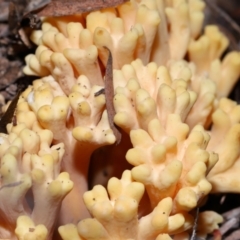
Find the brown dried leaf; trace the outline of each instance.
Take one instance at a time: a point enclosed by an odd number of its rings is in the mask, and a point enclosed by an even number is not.
[[[44,7],[52,1],[50,0],[33,0],[31,1],[30,1],[26,9],[25,13],[28,12],[34,11]]]
[[[98,10],[105,8],[114,7],[127,1],[129,0],[67,0],[69,1],[63,0],[52,0],[52,1],[41,9],[39,10],[33,11],[39,16],[63,16],[76,14],[88,12]]]
[[[19,18],[19,14],[20,14],[18,10],[16,5],[12,2],[9,3],[9,8],[8,23],[9,29],[12,35],[16,36],[17,34],[17,32],[19,28],[20,23],[19,20],[20,20]]]
[[[114,96],[113,77],[113,63],[111,51],[108,48],[104,47],[108,50],[109,54],[109,55],[106,68],[105,77],[105,93],[106,103],[106,107],[108,114],[108,116],[109,124],[116,138],[116,142],[117,146],[120,142],[121,140],[121,133],[120,131],[114,123],[114,117],[116,114],[113,103]]]
[[[7,110],[2,117],[0,121],[0,132],[3,133],[7,133],[7,129],[6,127],[8,123],[12,122],[13,117],[15,110],[16,107],[18,102],[19,97],[21,93],[20,90],[17,95],[14,98],[10,104]]]

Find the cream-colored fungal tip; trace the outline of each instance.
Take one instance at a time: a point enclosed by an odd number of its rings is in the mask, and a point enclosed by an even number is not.
[[[222,62],[218,59],[212,62],[209,72],[209,76],[217,85],[217,90],[218,88],[217,94],[218,98],[225,97],[229,95],[232,89],[239,78],[240,74],[239,65],[240,67],[240,53],[235,51],[231,52],[230,52],[223,58]]]
[[[52,183],[51,190],[50,190],[53,194],[54,192],[54,196],[58,195],[62,197],[63,196],[64,196],[69,192],[71,191],[73,187],[73,183],[70,179],[70,177],[68,173],[67,172],[63,172],[59,174],[54,183],[53,185]],[[60,189],[59,187],[60,185]]]
[[[152,142],[152,140],[148,133],[145,131],[141,129],[136,129],[138,130],[132,130],[130,133],[131,141],[134,147],[137,146],[147,147],[151,146]]]
[[[7,153],[2,157],[1,162],[1,167],[0,171],[2,178],[2,186],[9,184],[16,183],[14,184],[20,185],[15,192],[16,196],[15,195],[16,199],[22,195],[23,193],[23,196],[26,192],[31,186],[31,179],[28,174],[21,174],[19,171],[18,163],[16,158],[15,157],[15,156],[10,153]],[[6,189],[2,191],[11,191],[14,189]]]
[[[132,169],[132,174],[134,179],[146,185],[149,185],[149,191],[150,197],[152,200],[153,205],[157,203],[157,201],[153,200],[156,197],[155,194],[151,195],[150,186],[151,185],[159,191],[164,191],[175,185],[179,179],[181,174],[182,169],[182,165],[180,161],[175,160],[164,167],[162,166],[163,167],[158,166],[159,170],[159,171],[155,170],[155,171],[151,169],[151,165],[155,165],[150,163],[148,164],[143,164]],[[158,173],[161,172],[161,174]]]
[[[192,0],[190,1],[189,2],[189,6],[190,22],[191,36],[194,40],[195,39],[200,35],[202,29],[204,18],[204,13],[203,11],[205,7],[205,2],[201,0]]]
[[[151,221],[152,227],[157,229],[161,230],[167,227],[168,222],[168,218],[171,212],[172,208],[172,199],[170,198],[166,198],[159,202],[159,203],[152,213],[152,219]]]
[[[39,59],[40,64],[44,67],[48,69],[49,72],[53,72],[52,71],[54,67],[54,65],[51,60],[51,55],[52,57],[53,52],[48,48],[46,49],[41,52],[39,51],[40,53],[38,57]],[[36,49],[38,50],[40,47],[40,46]]]
[[[137,165],[144,164],[145,162],[146,153],[143,150],[139,149],[134,149],[136,148],[128,150],[126,157],[127,161],[131,164],[135,166]],[[161,159],[160,157],[159,159]]]
[[[170,234],[159,234],[157,238],[154,240],[172,240],[172,238],[168,235]]]
[[[64,55],[70,62],[76,70],[79,75],[83,75],[87,76],[91,83],[91,85],[103,85],[103,79],[102,79],[100,67],[98,63],[98,51],[95,45],[91,45],[85,49],[65,49],[63,52]]]
[[[173,160],[172,162],[168,163],[164,169],[162,171],[161,176],[159,176],[159,185],[155,183],[158,188],[162,189],[171,187],[173,185],[178,181],[182,171],[182,164],[181,162],[177,160]]]
[[[23,150],[28,152],[31,153],[37,153],[39,151],[40,147],[40,139],[38,135],[33,131],[30,130],[26,128],[20,132],[19,136],[22,140],[23,144]]]
[[[202,73],[206,71],[209,72],[211,64],[213,61],[220,58],[222,54],[226,49],[229,43],[228,39],[227,38],[224,34],[220,32],[217,26],[211,25],[205,27],[204,35],[203,35],[197,40],[192,40],[190,44],[189,45],[188,52],[190,60],[191,61],[195,63],[197,67],[196,69],[198,73]]]
[[[70,47],[70,44],[68,42],[66,37],[61,33],[57,33],[53,31],[48,31],[44,33],[42,37],[42,43],[53,51],[56,52],[62,52],[65,48]]]
[[[187,212],[196,207],[198,199],[197,198],[196,194],[192,189],[188,188],[183,188],[178,191],[178,192],[175,199],[178,210],[179,211],[185,211]]]
[[[138,225],[138,206],[144,192],[144,187],[142,183],[133,182],[130,170],[126,170],[123,174],[121,179],[111,178],[108,183],[108,192],[100,185],[95,186],[92,190],[85,193],[83,197],[86,205],[88,209],[94,218],[93,220],[87,219],[80,222],[83,226],[87,224],[92,224],[92,226],[97,226],[100,232],[97,234],[109,234],[110,238],[115,239],[135,239],[137,233]],[[104,232],[102,227],[106,230]]]
[[[23,72],[27,75],[34,75],[43,77],[44,76],[49,75],[50,72],[49,71],[46,67],[42,66],[37,58],[34,54],[30,54],[26,56],[25,60],[27,65],[23,68]]]
[[[93,33],[98,26],[104,27],[107,28],[109,23],[108,22],[108,15],[105,13],[98,11],[94,11],[96,12],[92,12],[88,14],[86,20],[87,18],[87,29],[88,29]],[[97,22],[96,20],[97,18]]]
[[[123,94],[119,93],[117,93],[114,98],[114,106],[116,110],[116,114],[114,117],[114,122],[125,131],[128,132],[132,129],[136,129],[138,125],[136,119],[134,112],[132,114],[131,112],[135,110],[134,108],[134,104],[129,101],[127,97]]]
[[[7,149],[8,150],[4,153],[6,154],[10,154],[17,159],[20,158],[21,154],[21,149],[19,147],[12,145]]]
[[[125,59],[132,55],[134,50],[135,49],[131,50],[136,44],[136,39],[132,42],[130,38],[136,38],[136,33],[132,34],[135,31],[125,32],[123,26],[123,22],[121,18],[116,18],[116,14],[112,8],[113,11],[110,15],[108,10],[101,13],[97,12],[92,13],[87,16],[87,27],[93,34],[93,41],[95,45],[99,48],[99,54],[100,58],[105,66],[107,59],[107,52],[101,47],[107,46],[111,51],[115,59],[114,62],[115,69],[120,64],[122,64],[121,61],[126,61]],[[126,49],[120,47],[123,45]],[[96,24],[96,18],[97,20],[98,24]],[[125,52],[126,56],[123,55]],[[119,57],[122,56],[122,59]],[[130,58],[133,59],[133,56]],[[132,43],[134,46],[132,47]],[[131,51],[125,51],[129,50]]]
[[[39,156],[35,154],[36,155],[31,155],[31,158],[33,171],[32,173],[34,180],[36,180],[39,182],[37,179],[41,178],[42,181],[50,180],[51,178],[55,178],[56,171],[55,169],[59,169],[58,168],[55,164],[53,156],[52,156],[49,154],[41,156]],[[46,177],[43,176],[45,175]],[[53,171],[54,169],[55,171]],[[39,172],[40,171],[42,172]]]
[[[240,118],[240,111],[239,113],[240,106],[235,102],[231,100],[226,98],[222,98],[219,102],[219,104],[217,108],[213,113],[212,115],[212,119],[213,125],[211,129],[211,140],[209,145],[210,149],[212,146],[217,144],[226,133],[229,129],[230,127],[239,122]]]
[[[84,240],[79,236],[77,226],[73,224],[66,224],[68,225],[60,226],[58,229],[58,231],[62,239],[63,240]]]
[[[191,69],[192,67],[191,63],[187,62],[186,61],[182,59],[178,60],[170,59],[167,64],[169,73],[172,79],[172,81],[176,79],[181,79],[187,82],[189,82],[190,81],[193,74]]]
[[[72,87],[76,81],[76,79],[74,75],[74,71],[73,68],[68,60],[62,53],[53,53],[50,58],[51,58],[51,61],[53,64],[52,74],[57,82],[58,82],[65,94],[69,94]]]
[[[188,173],[186,177],[187,180],[190,184],[195,185],[200,179],[206,175],[206,172],[207,168],[205,164],[203,163],[205,162],[200,161],[198,162],[196,162]]]
[[[183,228],[186,220],[185,219],[184,215],[180,214],[178,214],[170,216],[172,210],[173,204],[172,200],[169,196],[160,201],[156,207],[154,209],[149,215],[143,217],[139,220],[138,235],[137,239],[147,239],[152,238],[154,239],[159,236],[160,233],[166,233],[172,234],[178,231],[181,231],[181,228]]]
[[[80,34],[79,40],[80,48],[85,49],[86,49],[90,46],[93,45],[92,33],[87,29],[83,29]]]
[[[111,200],[114,200],[124,194],[125,195],[128,197],[132,198],[138,202],[139,203],[142,197],[144,192],[144,185],[138,182],[133,182],[131,171],[127,170],[125,170],[122,175],[122,177],[120,180],[114,177],[112,178],[108,181],[108,185],[107,187]]]
[[[88,78],[84,75],[80,75],[77,79],[77,80],[73,87],[71,91],[72,91],[72,93],[78,92],[78,93],[82,94],[83,97],[89,97],[90,94],[92,89],[91,88],[91,84]]]
[[[115,87],[117,92],[118,92],[117,88],[119,87],[124,88],[131,79],[137,79],[136,72],[133,67],[133,66],[129,64],[125,64],[121,69],[122,70],[114,69],[113,74],[114,89]],[[141,85],[136,81],[135,80],[136,89],[140,88],[138,87],[137,86]]]
[[[74,129],[73,132],[73,137],[79,141],[85,142],[89,142],[93,140],[93,131],[92,133],[91,129],[89,129],[82,127],[78,127]]]
[[[23,123],[19,124],[15,125],[17,126],[10,125],[11,127],[9,128],[10,132],[9,138],[10,142],[13,142],[17,137],[20,133],[22,131],[25,129],[26,129],[26,125]]]
[[[145,64],[149,62],[150,62],[150,56],[154,41],[157,33],[158,27],[161,21],[159,12],[157,10],[153,9],[149,9],[147,5],[143,4],[139,6],[139,7],[136,14],[136,18],[135,22],[137,27],[140,25],[141,26],[143,30],[143,34],[141,34],[139,38],[139,42],[146,43],[141,47],[145,49],[138,49],[137,47],[137,57],[139,57],[144,63]],[[150,16],[148,17],[146,19],[146,16]],[[139,33],[141,30],[140,28]]]
[[[129,130],[134,129],[141,127],[141,128],[146,129],[148,124],[150,120],[157,117],[157,113],[156,104],[154,100],[150,97],[148,92],[143,89],[138,89],[133,95],[132,97],[126,98],[126,96],[122,94],[116,94],[114,98],[114,105],[117,113],[114,118],[115,123],[128,132]],[[124,107],[124,103],[126,103],[125,108]]]
[[[41,149],[38,154],[41,158],[42,157],[46,155],[50,155],[53,159],[54,169],[57,171],[55,172],[59,171],[61,164],[61,162],[65,152],[64,144],[62,143],[57,144],[50,147],[50,143],[49,145],[45,142],[44,141],[41,145]]]
[[[158,102],[158,110],[160,111],[160,115],[163,122],[165,120],[167,115],[172,112],[174,111],[176,100],[176,95],[174,90],[170,87],[164,84],[162,84],[159,89],[157,98]]]
[[[208,234],[213,232],[214,230],[219,229],[219,224],[223,222],[223,217],[217,213],[212,211],[206,211],[199,213],[197,232],[197,234],[202,237],[206,237],[207,235]]]
[[[42,170],[38,169],[33,169],[31,173],[32,180],[36,183],[40,183],[39,184],[43,183],[45,179],[44,178],[44,174]]]
[[[108,144],[112,144],[115,142],[116,138],[112,130],[109,125],[108,120],[107,112],[105,109],[100,120],[96,125],[91,123],[89,127],[79,126],[73,129],[72,133],[74,138],[79,141],[82,142],[96,143],[99,146]]]
[[[35,121],[33,124],[32,129],[40,138],[41,145],[43,143],[47,143],[47,144],[49,147],[53,140],[53,134],[50,130],[46,129],[43,129],[38,121]]]
[[[87,219],[80,221],[77,226],[78,231],[79,235],[83,237],[83,239],[87,239],[88,240],[93,239],[91,240],[103,239],[110,240],[111,238],[108,234],[107,232],[99,221],[95,219]]]
[[[47,240],[47,236],[48,232],[46,227],[45,226],[41,224],[36,226],[29,216],[19,216],[17,220],[17,225],[15,230],[15,234],[16,234],[19,240],[31,240],[35,239],[40,240]]]
[[[194,77],[194,79],[191,83],[191,86],[193,90],[197,93],[197,98],[195,103],[192,107],[186,119],[186,122],[190,127],[191,128],[198,124],[205,125],[203,126],[208,127],[209,123],[209,118],[212,113],[213,109],[215,108],[215,104],[217,92],[217,86],[215,82],[206,77],[203,76],[199,77]]]
[[[31,162],[32,168],[31,175],[33,182],[32,192],[34,199],[34,208],[32,212],[32,218],[35,223],[43,223],[48,230],[48,239],[51,239],[55,227],[55,223],[59,213],[59,209],[64,198],[73,188],[73,182],[69,178],[69,174],[65,172],[60,173],[60,169],[61,159],[56,159],[55,152],[53,150],[51,155],[50,153],[40,156],[36,155],[31,155]],[[44,198],[44,201],[40,200]]]
[[[103,88],[95,85],[91,88],[89,80],[86,76],[83,75],[78,78],[77,84],[73,86],[72,92],[69,96],[69,99],[72,110],[72,114],[74,119],[74,125],[77,126],[83,126],[87,127],[92,128],[98,124],[100,120],[103,113],[103,111],[105,107],[105,98],[104,94],[100,94],[99,96],[95,96],[95,92],[96,93]]]
[[[67,115],[68,114],[69,102],[68,98],[63,96],[59,96],[54,98],[52,104],[43,106],[39,109],[37,113],[37,117],[41,124],[42,125],[47,128],[48,125],[53,123],[55,121],[66,121]]]
[[[166,119],[166,122],[161,124],[164,126],[165,123],[165,130],[168,136],[173,136],[175,137],[177,141],[184,141],[182,140],[186,139],[187,135],[189,132],[189,126],[181,120],[181,116],[177,114],[169,114]],[[153,132],[153,131],[154,130],[150,131]]]
[[[127,197],[122,199],[120,198],[116,200],[114,208],[114,215],[117,220],[124,222],[133,221],[133,218],[136,222],[136,218],[138,211],[138,203],[136,200]]]
[[[148,126],[148,132],[154,141],[159,142],[161,141],[162,137],[165,133],[165,129],[164,127],[159,120],[160,119],[154,119],[152,120],[151,120]]]
[[[89,211],[97,218],[104,219],[108,221],[111,219],[111,216],[113,212],[113,206],[112,208],[110,201],[109,203],[107,192],[103,186],[99,185],[96,185],[92,190],[85,193],[84,194],[83,196],[84,202]]]
[[[80,35],[83,29],[83,27],[81,23],[77,22],[72,22],[68,23],[66,28],[67,32],[68,40],[71,46],[71,47],[75,48],[79,48]]]
[[[36,30],[31,32],[33,33],[30,35],[30,40],[37,45],[41,44],[41,38],[43,34],[43,31],[41,30]]]
[[[240,124],[234,124],[225,134],[224,138],[220,140],[216,141],[211,145],[210,144],[210,149],[215,151],[219,156],[219,160],[216,164],[214,168],[210,171],[209,176],[210,177],[212,183],[214,181],[213,187],[215,190],[218,185],[219,190],[222,188],[220,183],[216,185],[218,176],[218,174],[221,174],[221,178],[225,179],[224,175],[226,176],[229,174],[230,177],[235,172],[238,167],[239,149],[238,151],[239,142]],[[233,184],[230,184],[231,188],[236,186],[233,180]],[[226,179],[231,182],[233,178],[230,178],[226,177]],[[226,188],[226,185],[223,187]],[[228,161],[225,160],[228,159]]]
[[[24,101],[21,97],[17,106],[17,110],[16,113],[17,123],[23,123],[25,124],[27,128],[31,129],[33,124],[36,120],[36,116],[34,112],[32,112],[30,107],[27,102]]]
[[[107,59],[107,52],[103,47],[107,46],[110,49],[113,56],[113,67],[116,69],[120,69],[123,65],[128,63],[134,60],[134,55],[135,49],[137,45],[138,35],[138,31],[134,28],[126,33],[122,32],[121,34],[113,32],[113,31],[110,32],[103,28],[98,27],[94,32],[93,39],[94,44],[100,49],[99,56],[104,65],[106,65]],[[113,25],[117,23],[118,22],[114,21],[110,24]],[[113,27],[110,29],[114,29]]]
[[[2,157],[9,147],[10,146],[9,135],[1,133],[0,134],[0,157]],[[16,134],[12,134],[10,135],[14,135],[14,139],[18,138],[17,137],[17,135]]]
[[[17,124],[24,123],[28,129],[31,129],[34,122],[37,120],[36,117],[35,113],[31,111],[19,111],[19,109],[16,115],[16,118]]]
[[[164,66],[160,66],[159,68],[158,66],[157,73],[157,80],[162,84],[164,83],[168,85],[171,85],[172,81],[170,73],[168,70],[168,68]]]
[[[189,11],[189,7],[187,3],[182,1],[181,3],[177,4],[175,3],[172,8],[168,7],[165,10],[166,15],[170,24],[170,31],[169,36],[170,34],[169,42],[171,58],[177,60],[181,59],[185,56],[190,38],[190,30]],[[178,36],[181,36],[180,42]]]

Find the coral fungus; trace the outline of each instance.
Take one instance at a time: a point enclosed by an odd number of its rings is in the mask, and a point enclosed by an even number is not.
[[[227,97],[240,75],[240,52],[231,52],[221,58],[228,45],[228,40],[217,26],[206,26],[202,35],[204,15],[203,11],[205,3],[201,0],[132,0],[116,7],[74,16],[54,17],[44,17],[41,30],[32,31],[30,39],[37,45],[36,52],[26,57],[25,74],[39,76],[21,95],[16,110],[17,125],[12,123],[7,126],[8,133],[0,135],[1,176],[0,199],[0,239],[56,239],[61,236],[64,240],[81,239],[148,239],[189,239],[194,220],[194,211],[210,192],[239,192],[240,182],[234,177],[239,174],[240,140],[240,107]],[[198,233],[204,236],[213,231],[223,219],[215,212],[202,212],[200,216],[201,226]],[[107,106],[109,100],[115,109],[114,124],[123,133],[120,144],[115,144],[116,139]],[[113,82],[107,82],[105,70],[113,67]],[[110,83],[113,87],[114,97],[110,99],[106,90]],[[112,56],[112,63],[109,59],[109,50]]]

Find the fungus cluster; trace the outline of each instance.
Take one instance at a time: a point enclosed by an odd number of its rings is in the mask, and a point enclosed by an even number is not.
[[[39,76],[21,95],[16,110],[17,124],[12,123],[7,126],[8,134],[0,134],[1,179],[0,194],[0,239],[61,239],[65,240],[122,239],[139,239],[157,240],[186,239],[190,237],[194,221],[194,211],[210,192],[239,192],[240,181],[234,177],[240,172],[240,106],[227,97],[240,75],[240,52],[231,52],[223,55],[228,46],[228,40],[217,26],[205,26],[202,34],[205,3],[201,0],[132,0],[115,8],[111,8],[80,15],[42,18],[42,30],[34,30],[29,38],[37,45],[35,54],[30,54],[26,58],[25,74]],[[199,217],[198,235],[204,236],[214,230],[222,220],[221,216],[213,212],[202,212]],[[106,105],[107,101],[112,101],[115,110],[114,123],[122,133],[121,143],[115,145],[116,139]],[[107,88],[105,70],[113,67],[113,79],[114,97],[110,100],[101,90]],[[108,65],[109,51],[112,56],[112,66]]]

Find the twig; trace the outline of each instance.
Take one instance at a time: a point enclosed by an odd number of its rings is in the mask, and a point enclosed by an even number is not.
[[[5,188],[15,187],[20,185],[24,182],[22,181],[17,181],[19,182],[15,182],[1,186],[0,189],[1,191],[4,187]]]
[[[190,240],[196,240],[196,234],[198,223],[199,210],[199,206],[196,210],[196,213],[194,221],[193,228]]]
[[[113,77],[113,66],[112,68],[113,63],[111,51],[106,47],[104,48],[107,49],[109,53],[109,55],[106,68],[105,77],[105,93],[106,103],[106,107],[108,114],[108,116],[109,124],[116,138],[116,143],[117,145],[120,143],[121,139],[121,133],[120,131],[114,123],[114,117],[116,113],[114,107],[113,102],[114,96]]]

